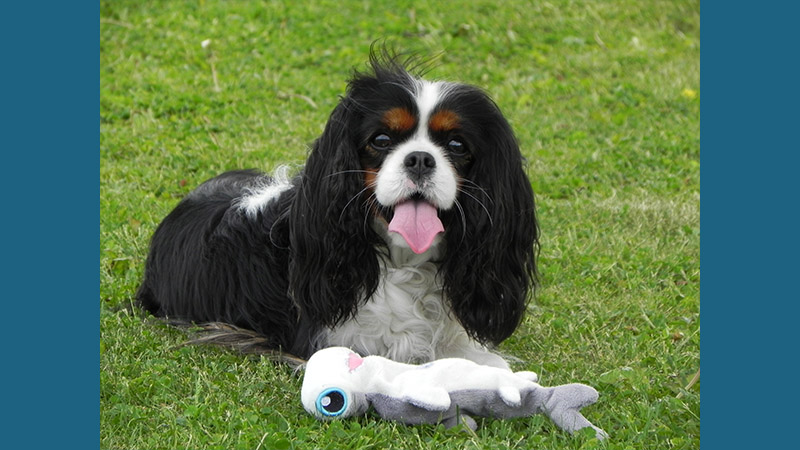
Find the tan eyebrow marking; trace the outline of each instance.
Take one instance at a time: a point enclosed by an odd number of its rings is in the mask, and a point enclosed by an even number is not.
[[[460,119],[456,113],[450,110],[440,110],[431,117],[429,124],[430,129],[434,131],[444,132],[452,130],[459,127]]]
[[[390,129],[397,132],[404,132],[409,131],[414,127],[416,120],[412,113],[405,108],[399,107],[388,110],[383,116],[383,123]]]

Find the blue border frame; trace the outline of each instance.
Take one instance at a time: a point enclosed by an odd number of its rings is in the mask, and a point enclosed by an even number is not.
[[[762,2],[758,3],[712,2],[703,0],[701,7],[701,273],[701,356],[703,376],[701,410],[701,448],[710,449],[788,448],[794,440],[796,411],[790,410],[798,397],[794,382],[798,320],[797,263],[800,226],[795,216],[800,200],[797,128],[800,123],[800,106],[797,37],[798,6],[791,2]]]
[[[3,443],[5,448],[99,448],[99,47],[99,4],[94,2],[6,2],[0,15],[0,44],[4,67],[0,71],[0,84],[3,88],[0,114],[3,208],[0,232],[3,237],[2,294],[4,359],[4,402],[5,415]]]

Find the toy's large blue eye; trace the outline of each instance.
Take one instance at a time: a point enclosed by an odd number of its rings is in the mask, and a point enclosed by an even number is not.
[[[336,388],[328,388],[319,395],[316,402],[316,409],[322,414],[326,416],[333,417],[341,415],[346,411],[348,404],[347,395],[342,389]]]

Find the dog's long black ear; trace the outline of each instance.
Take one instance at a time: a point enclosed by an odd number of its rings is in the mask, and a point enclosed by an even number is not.
[[[495,104],[487,97],[481,95],[482,111],[492,111],[489,118],[482,117],[479,134],[474,141],[478,143],[473,164],[460,188],[459,201],[464,214],[455,211],[449,215],[449,230],[446,240],[448,253],[442,268],[446,290],[455,313],[461,323],[472,336],[485,343],[500,343],[515,330],[523,318],[529,293],[536,285],[536,254],[538,250],[538,231],[533,192],[523,166],[524,162],[512,129]]]
[[[354,116],[357,112],[349,97],[344,97],[332,113],[320,138],[314,143],[303,172],[298,192],[291,209],[289,286],[290,294],[304,316],[313,323],[332,326],[353,315],[360,300],[372,294],[377,286],[379,270],[374,244],[377,238],[369,223],[366,192],[353,130],[356,126]]]

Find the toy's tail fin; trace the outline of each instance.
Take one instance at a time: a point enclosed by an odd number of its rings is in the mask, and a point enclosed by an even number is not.
[[[597,439],[601,440],[607,438],[608,434],[603,430],[595,426],[590,422],[581,414],[580,409],[585,406],[590,405],[596,402],[599,396],[597,391],[593,388],[584,384],[575,383],[553,387],[552,393],[545,405],[545,412],[559,427],[571,433],[589,426],[595,430]]]

